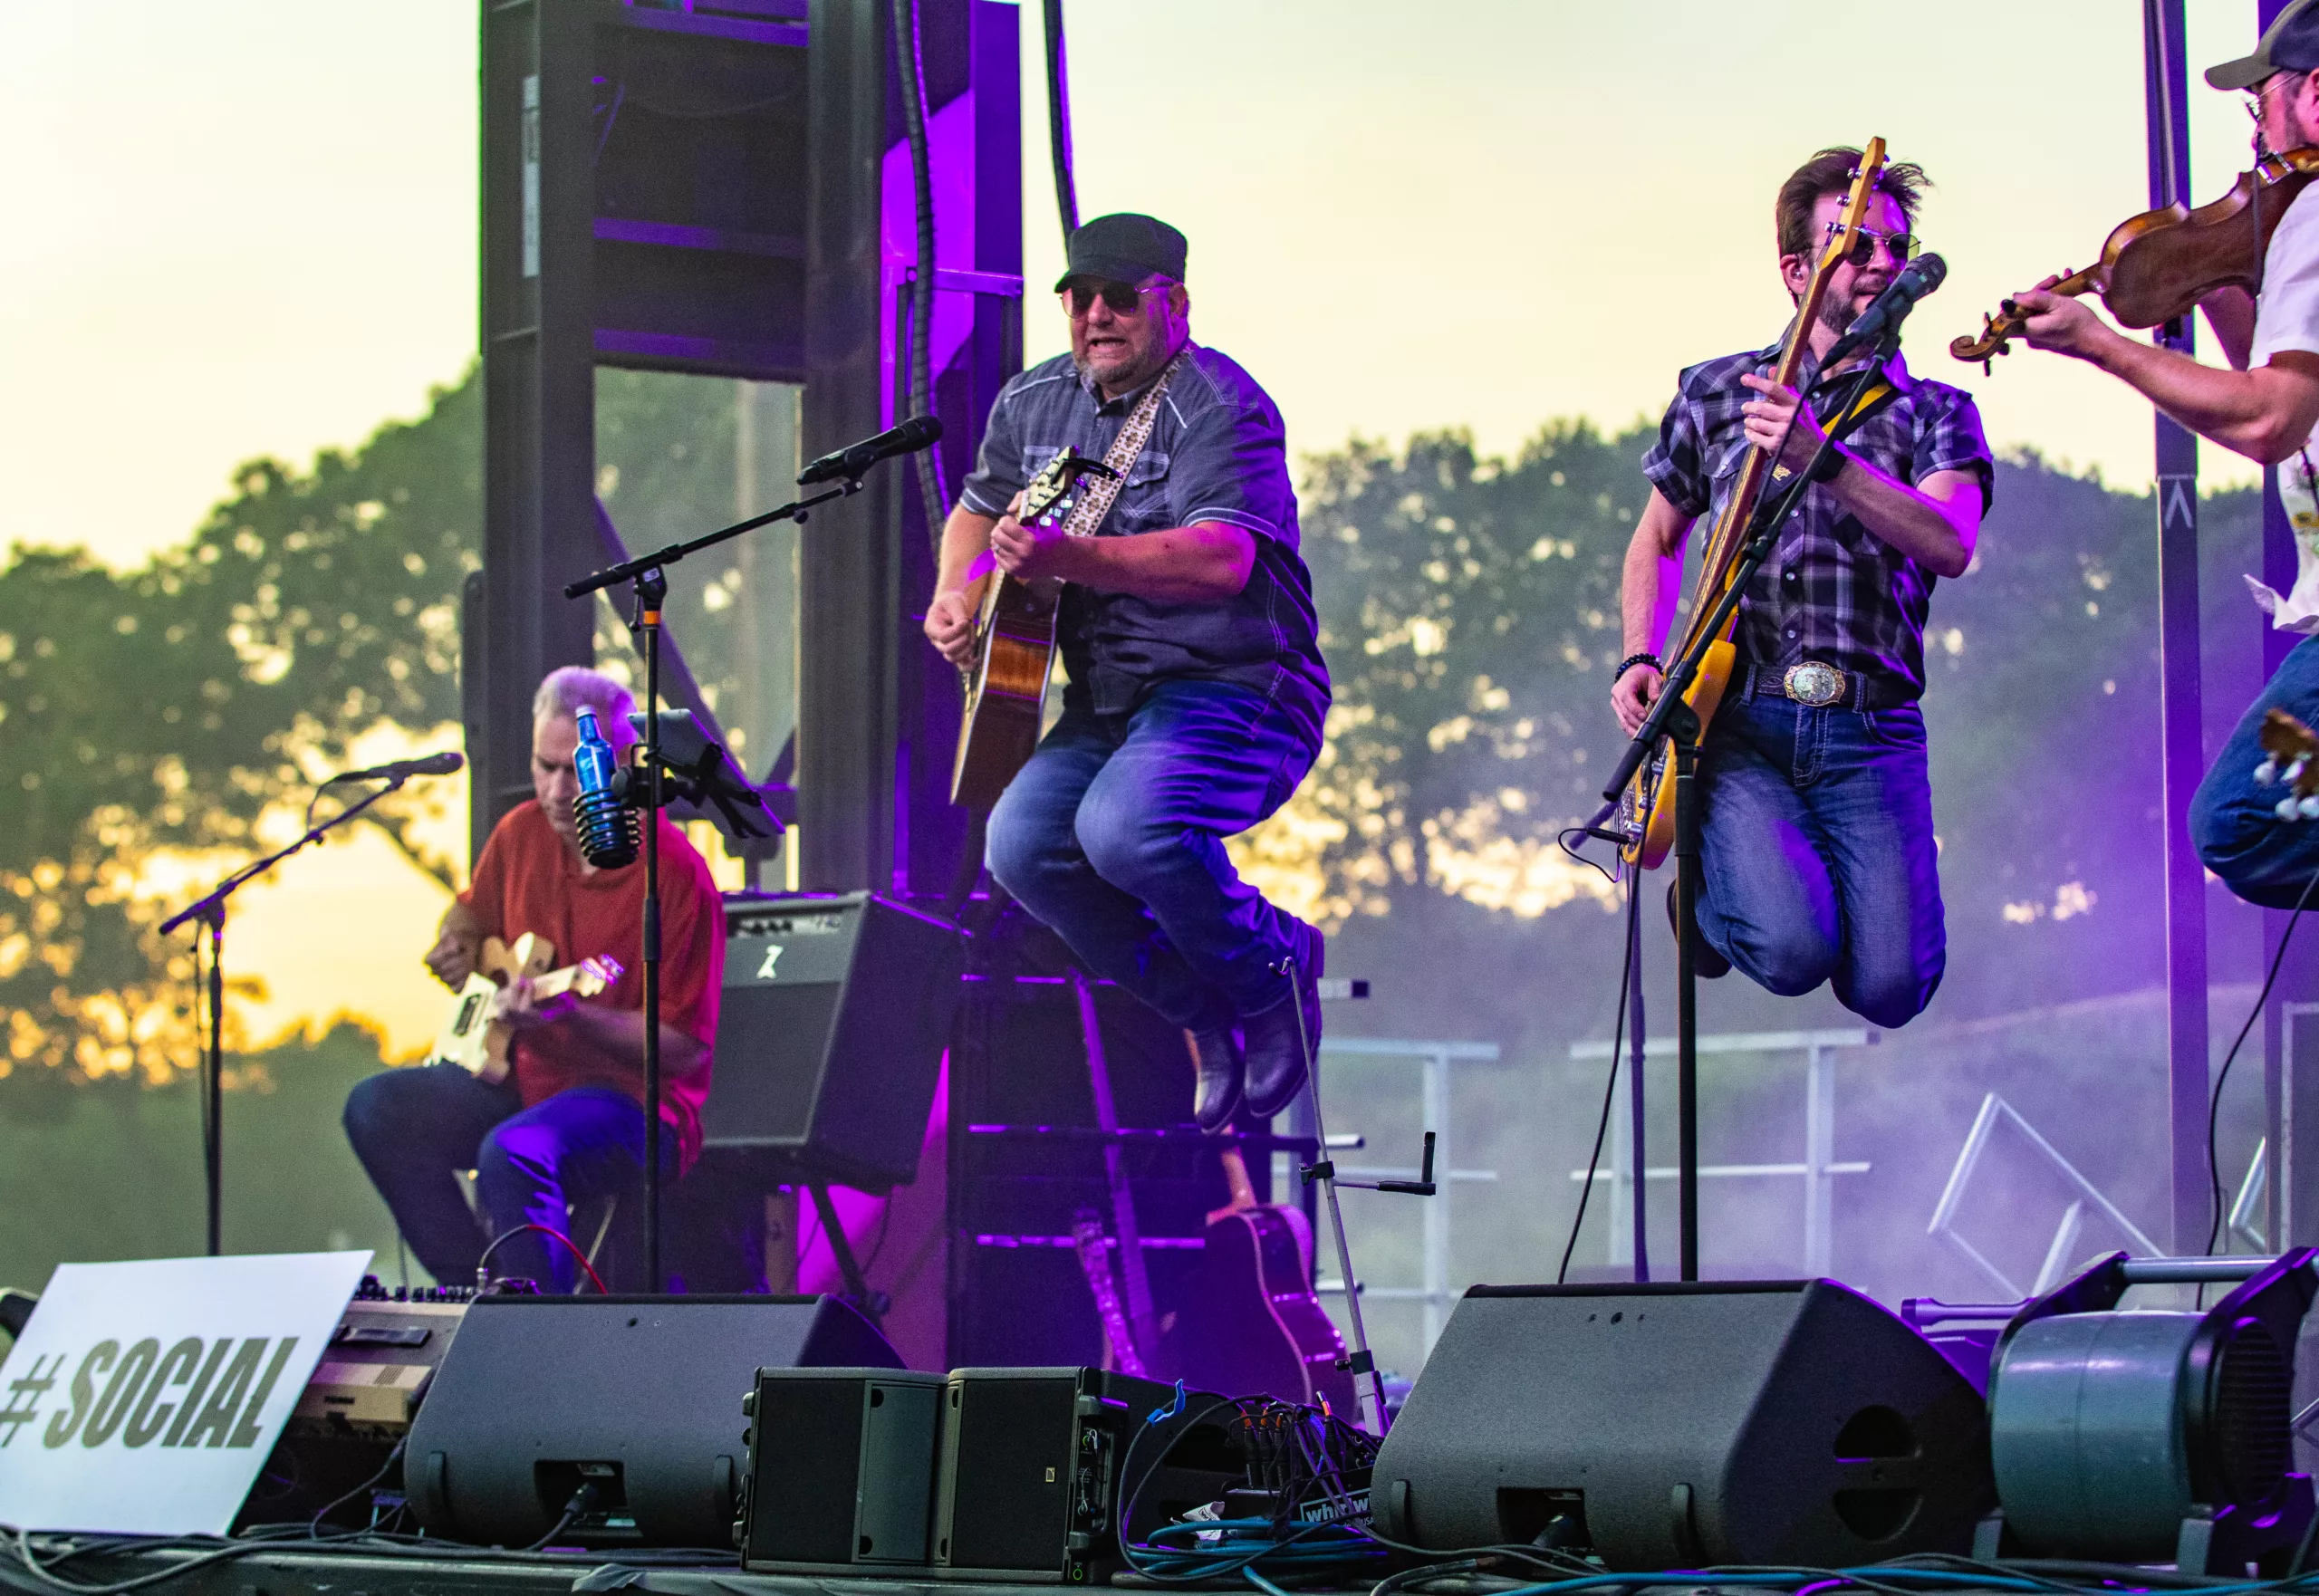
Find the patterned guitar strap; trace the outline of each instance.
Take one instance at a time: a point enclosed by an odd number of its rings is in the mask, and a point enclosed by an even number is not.
[[[1101,526],[1154,429],[1159,410],[1173,378],[1189,355],[1188,344],[1169,361],[1133,410],[1104,457],[1104,465],[1117,475],[1107,478],[1091,475],[1081,479],[1085,488],[1063,527],[1067,536],[1092,536]]]

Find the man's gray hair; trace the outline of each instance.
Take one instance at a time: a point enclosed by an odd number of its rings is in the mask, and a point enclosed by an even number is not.
[[[553,717],[574,717],[582,707],[594,710],[603,736],[618,750],[638,740],[627,718],[636,707],[630,690],[614,678],[596,669],[573,666],[553,670],[541,683],[534,702],[534,720]]]

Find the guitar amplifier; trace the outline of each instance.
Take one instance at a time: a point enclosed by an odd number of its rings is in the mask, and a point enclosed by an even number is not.
[[[711,1086],[703,1119],[706,1146],[776,1150],[805,1175],[876,1192],[914,1181],[931,1105],[961,988],[966,938],[955,926],[873,893],[831,896],[728,894],[724,899],[727,941]]]

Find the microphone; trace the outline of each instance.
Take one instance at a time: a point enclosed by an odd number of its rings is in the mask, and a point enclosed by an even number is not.
[[[1858,350],[1879,342],[1903,322],[1918,301],[1937,290],[1946,277],[1947,265],[1938,254],[1923,254],[1905,265],[1878,298],[1852,322],[1822,362],[1822,370],[1830,369]]]
[[[447,775],[464,768],[464,755],[456,752],[444,752],[422,757],[395,762],[334,775],[322,784],[327,785],[344,782],[381,779],[400,781],[416,775]]]
[[[573,804],[582,853],[589,864],[602,870],[621,868],[636,860],[641,843],[640,830],[635,813],[628,810],[613,788],[618,757],[601,732],[594,709],[583,706],[575,715],[580,736],[573,761],[579,789]]]
[[[938,441],[944,431],[938,417],[929,415],[910,418],[887,431],[821,457],[809,464],[795,480],[803,487],[842,478],[854,479],[880,460],[919,451]]]

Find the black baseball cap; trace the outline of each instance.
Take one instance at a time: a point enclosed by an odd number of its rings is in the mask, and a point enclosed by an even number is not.
[[[1059,293],[1074,278],[1091,278],[1137,284],[1154,274],[1179,283],[1185,279],[1188,241],[1179,230],[1153,217],[1135,213],[1116,213],[1091,219],[1071,233],[1067,242],[1067,271],[1054,286]]]
[[[2251,54],[2208,69],[2204,77],[2212,87],[2225,91],[2250,89],[2279,72],[2319,70],[2319,0],[2296,0],[2276,18]]]

